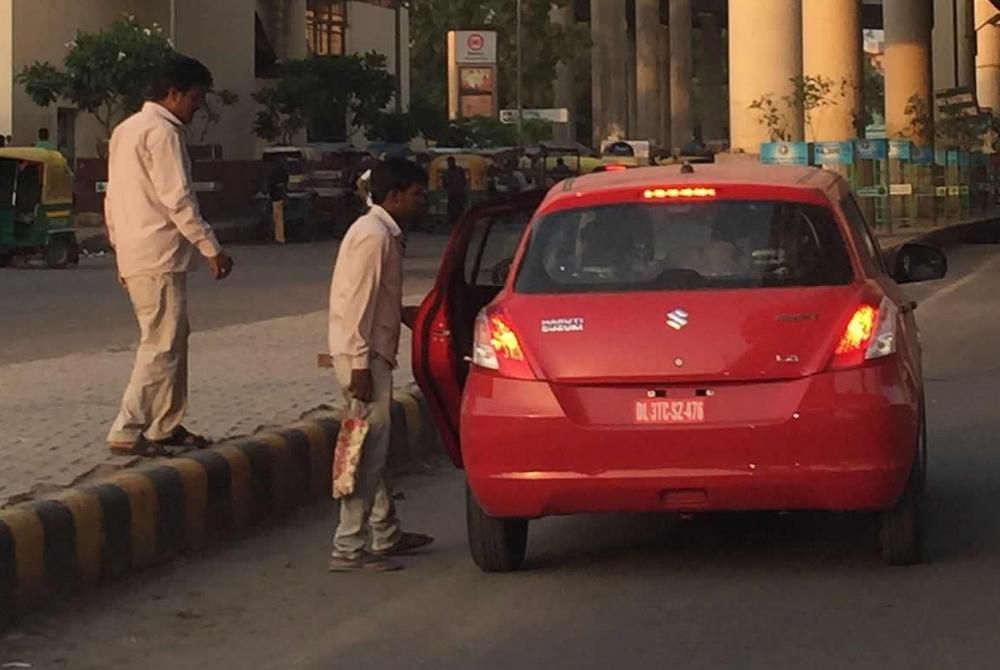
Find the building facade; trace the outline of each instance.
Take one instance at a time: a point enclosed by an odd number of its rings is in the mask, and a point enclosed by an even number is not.
[[[134,15],[141,23],[161,25],[171,36],[177,51],[202,60],[213,72],[217,86],[238,93],[241,102],[223,112],[222,122],[209,130],[204,142],[221,145],[226,159],[254,159],[262,147],[252,131],[257,108],[251,96],[273,76],[275,63],[315,55],[379,52],[386,57],[388,70],[400,78],[400,103],[405,110],[409,99],[409,18],[407,9],[397,0],[86,0],[0,0],[0,134],[13,136],[15,145],[33,144],[39,128],[47,128],[63,150],[72,157],[93,157],[104,132],[95,121],[66,102],[40,109],[14,81],[18,72],[38,60],[60,66],[68,45],[80,31],[97,32],[124,15]]]

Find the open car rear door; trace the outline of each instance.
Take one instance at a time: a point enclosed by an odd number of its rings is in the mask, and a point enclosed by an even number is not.
[[[505,283],[510,266],[527,225],[546,194],[542,191],[533,191],[483,203],[472,208],[462,219],[453,232],[444,254],[435,285],[420,307],[414,326],[412,358],[414,377],[426,399],[439,430],[444,448],[457,467],[463,466],[459,438],[460,405],[472,347],[474,320],[479,311],[495,298]]]

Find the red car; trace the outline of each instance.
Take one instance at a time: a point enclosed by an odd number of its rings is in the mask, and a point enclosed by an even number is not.
[[[893,565],[919,561],[919,500],[926,474],[926,439],[920,344],[912,305],[898,284],[943,278],[947,263],[941,251],[912,243],[885,258],[845,180],[833,172],[806,168],[707,165],[640,169],[586,176],[561,182],[546,195],[530,194],[473,209],[451,239],[434,289],[420,309],[414,336],[413,369],[437,420],[445,448],[468,476],[468,536],[473,560],[486,571],[519,569],[526,553],[528,520],[545,516],[593,512],[696,512],[730,510],[879,510],[883,558]]]

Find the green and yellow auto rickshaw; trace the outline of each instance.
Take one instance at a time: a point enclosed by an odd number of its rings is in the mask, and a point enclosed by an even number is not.
[[[15,257],[43,257],[49,267],[59,269],[79,263],[79,248],[72,221],[73,189],[73,177],[65,159],[60,152],[37,148],[0,148],[0,267],[7,264]]]

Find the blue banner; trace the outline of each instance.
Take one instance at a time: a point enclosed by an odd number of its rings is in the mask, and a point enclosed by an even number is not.
[[[886,160],[888,156],[888,144],[886,140],[856,140],[855,145],[856,156],[860,160]]]
[[[854,144],[849,141],[845,142],[816,142],[814,145],[814,165],[850,165],[854,163]]]
[[[773,142],[761,144],[761,150],[760,159],[762,164],[779,165],[809,165],[809,144],[802,142]]]
[[[892,160],[897,160],[905,162],[909,162],[912,157],[912,144],[907,140],[890,140],[888,148],[888,157]]]
[[[931,146],[918,146],[920,147],[915,147],[912,156],[912,161],[915,165],[928,166],[934,165],[935,161],[935,149]]]

